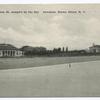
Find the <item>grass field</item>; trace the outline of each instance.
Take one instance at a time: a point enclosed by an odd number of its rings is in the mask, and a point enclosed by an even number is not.
[[[36,67],[30,68],[14,69],[4,70],[0,70],[0,97],[45,97],[56,97],[75,96],[100,96],[100,61],[95,61],[91,62],[88,62],[72,63],[70,69],[68,64],[64,64],[49,66]]]
[[[100,60],[100,56],[85,56],[79,57],[81,56],[77,57],[41,57],[27,58],[0,58],[0,69],[8,69],[23,68],[36,67],[50,65],[62,64],[71,63],[82,62],[93,61]]]
[[[87,57],[83,56],[85,57],[45,57],[25,58],[1,58],[0,61],[0,69],[10,69],[8,70],[0,70],[0,97],[57,97],[76,96],[100,96],[100,56],[91,56]],[[69,63],[71,63],[71,67],[69,67]],[[41,66],[43,67],[38,67]]]

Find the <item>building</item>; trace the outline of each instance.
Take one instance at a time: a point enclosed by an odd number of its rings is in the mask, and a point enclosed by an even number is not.
[[[19,57],[23,56],[23,52],[17,48],[12,45],[8,44],[0,44],[0,57]]]
[[[22,50],[24,53],[24,55],[30,55],[28,56],[38,55],[46,53],[47,49],[44,47],[36,47],[28,46],[24,46],[19,50]]]
[[[91,53],[100,53],[100,45],[97,45],[93,44],[93,46],[89,47],[90,54]]]

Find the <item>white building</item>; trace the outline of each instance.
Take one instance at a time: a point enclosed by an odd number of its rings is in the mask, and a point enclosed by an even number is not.
[[[100,45],[94,45],[93,43],[93,46],[89,47],[89,51],[92,53],[100,53]]]
[[[0,44],[0,57],[19,57],[23,56],[23,52],[21,51],[17,48],[12,45],[8,44]]]

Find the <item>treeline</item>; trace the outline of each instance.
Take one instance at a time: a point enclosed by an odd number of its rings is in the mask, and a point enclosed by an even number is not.
[[[63,53],[67,53],[68,52],[68,48],[67,46],[65,50],[64,46],[63,48],[58,47],[60,48],[55,48],[52,50],[48,50],[44,47],[34,47],[28,46],[24,46],[19,50],[23,51],[25,56],[46,56],[59,55],[60,54],[61,55]]]
[[[33,56],[89,56],[96,55],[100,55],[100,53],[92,53],[88,52],[85,50],[73,50],[69,51],[67,46],[65,49],[65,47],[59,48],[61,47],[55,48],[52,50],[48,50],[44,47],[34,47],[28,46],[24,46],[19,50],[22,50],[24,52],[24,56],[30,56],[28,57]]]

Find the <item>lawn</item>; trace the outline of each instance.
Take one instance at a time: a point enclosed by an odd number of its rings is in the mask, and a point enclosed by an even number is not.
[[[53,65],[38,67],[24,68],[18,69],[0,70],[0,97],[45,97],[56,97],[75,96],[100,96],[100,61],[93,61],[89,62],[85,62],[71,63],[71,67],[69,69],[69,64],[63,64]]]
[[[63,64],[69,63],[84,62],[93,61],[100,60],[100,56],[81,56],[83,57],[80,56],[78,57],[40,57],[26,58],[0,58],[0,69],[8,69],[23,68],[35,67],[44,66],[50,65]]]

